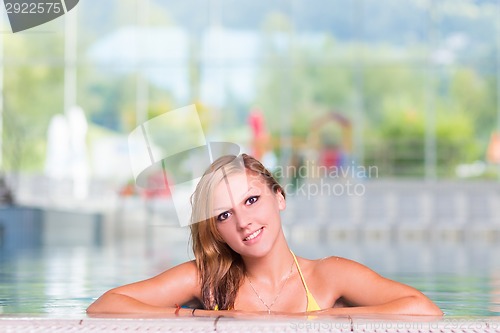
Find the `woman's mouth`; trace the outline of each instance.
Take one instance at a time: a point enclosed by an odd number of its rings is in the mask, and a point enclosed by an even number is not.
[[[260,235],[264,227],[262,227],[260,228],[243,239],[243,241],[249,241],[253,239],[254,239]]]

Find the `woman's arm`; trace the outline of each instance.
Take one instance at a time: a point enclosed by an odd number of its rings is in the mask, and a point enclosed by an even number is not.
[[[443,313],[432,301],[419,291],[407,285],[384,278],[365,266],[353,261],[342,258],[333,257],[322,260],[319,265],[320,275],[323,279],[328,279],[330,286],[333,282],[340,297],[353,307],[334,307],[319,311],[319,313],[330,314],[387,314],[410,315],[420,315],[441,316]]]
[[[182,305],[194,299],[199,298],[200,289],[196,265],[191,261],[182,264],[172,268],[152,278],[123,286],[109,290],[87,308],[87,313],[91,314],[106,313],[122,314],[139,313],[175,313],[176,308],[176,304]],[[192,311],[190,310],[181,309],[182,313]]]

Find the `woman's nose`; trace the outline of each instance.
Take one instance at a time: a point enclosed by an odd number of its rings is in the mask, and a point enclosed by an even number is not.
[[[247,227],[248,225],[252,224],[252,218],[251,214],[250,214],[243,209],[241,209],[236,212],[236,223],[239,228],[243,229]]]

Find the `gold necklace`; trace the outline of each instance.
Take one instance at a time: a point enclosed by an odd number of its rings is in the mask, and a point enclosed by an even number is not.
[[[248,275],[245,274],[249,282],[252,289],[258,298],[262,303],[268,310],[268,314],[271,314],[271,308],[279,297],[286,284],[290,277],[292,273],[294,264],[294,260],[292,260],[292,264],[290,268],[290,271],[287,276],[285,280],[278,293],[270,305],[267,305],[265,302],[254,287],[251,280]]]

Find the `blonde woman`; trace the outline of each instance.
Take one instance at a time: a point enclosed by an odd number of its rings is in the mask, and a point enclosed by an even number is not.
[[[296,256],[289,248],[281,226],[280,212],[286,208],[285,193],[279,184],[260,162],[250,156],[243,154],[239,156],[224,156],[215,161],[201,179],[192,198],[193,209],[191,231],[193,249],[195,260],[181,264],[149,279],[109,290],[88,307],[87,313],[159,313],[195,316],[219,314],[232,315],[254,313],[305,314],[392,314],[441,316],[442,312],[431,300],[414,288],[385,278],[359,263],[339,257],[330,257],[318,260],[311,260]],[[179,307],[186,304],[199,304],[189,309]]]

